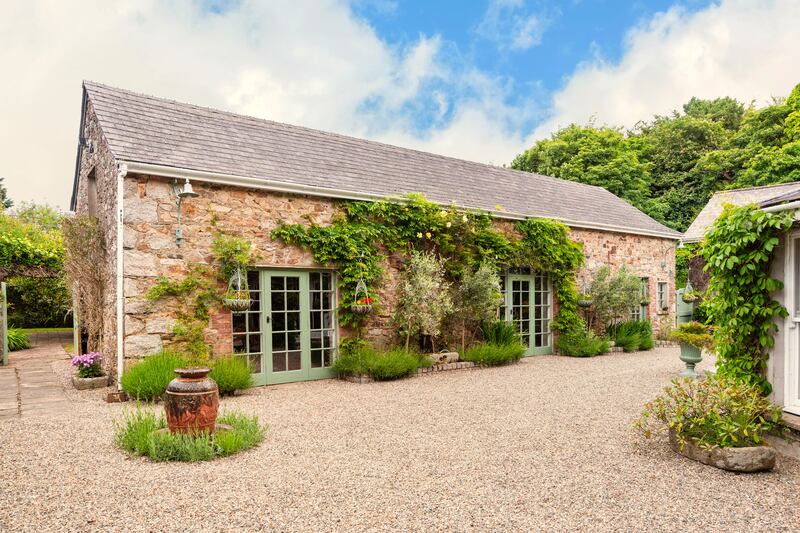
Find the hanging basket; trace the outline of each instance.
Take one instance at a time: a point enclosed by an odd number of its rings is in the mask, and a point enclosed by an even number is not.
[[[243,312],[250,309],[251,301],[249,295],[246,279],[242,275],[241,271],[238,267],[230,278],[224,301],[224,306],[234,312]]]
[[[579,299],[577,302],[578,306],[579,306],[583,308],[587,308],[591,306],[594,300],[590,299]]]
[[[371,313],[373,309],[372,300],[367,290],[366,283],[362,277],[358,282],[354,295],[354,301],[350,309],[355,313],[362,314],[367,314]]]

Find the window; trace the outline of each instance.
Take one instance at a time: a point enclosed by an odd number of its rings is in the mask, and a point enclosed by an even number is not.
[[[95,171],[94,169],[88,174],[87,181],[87,212],[89,217],[97,217],[97,188]]]
[[[248,290],[251,302],[250,308],[246,311],[232,314],[233,350],[234,354],[241,354],[246,357],[252,373],[262,373],[261,362],[261,317],[259,271],[249,271],[247,275]]]
[[[631,311],[631,320],[645,320],[648,318],[647,314],[647,310],[649,302],[649,278],[645,277],[640,278],[641,283],[640,294],[640,304],[635,306]]]
[[[668,287],[668,282],[658,282],[657,291],[657,306],[658,312],[664,313],[668,312],[669,308]]]

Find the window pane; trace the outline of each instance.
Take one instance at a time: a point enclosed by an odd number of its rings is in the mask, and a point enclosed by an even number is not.
[[[273,326],[272,324],[273,331],[286,331],[286,317],[285,312],[278,312],[272,314],[272,320]]]
[[[295,291],[299,290],[299,277],[292,276],[288,276],[287,278],[286,276],[286,289],[289,290]]]
[[[261,362],[261,354],[254,354],[248,356],[248,362],[250,369],[251,373],[262,373]]]
[[[322,325],[322,315],[320,311],[311,311],[310,315],[311,319],[311,330],[321,329]]]
[[[281,332],[282,333],[273,333],[272,338],[272,348],[273,352],[286,350],[286,334]]]
[[[311,309],[316,310],[321,309],[322,299],[322,295],[318,292],[314,292],[316,293],[311,293],[311,297],[310,301],[311,305]]]
[[[311,367],[316,368],[322,367],[323,363],[322,358],[322,350],[311,350]]]
[[[272,357],[273,371],[276,372],[286,371],[286,352],[273,352]]]
[[[246,332],[246,315],[241,313],[232,313],[232,322],[233,332]]]
[[[248,287],[251,291],[259,288],[259,271],[247,271],[247,279]]]
[[[247,313],[248,321],[248,332],[256,332],[260,331],[260,327],[259,320],[260,317],[259,313]]]
[[[271,295],[271,307],[273,311],[279,311],[285,309],[285,294],[280,292],[272,292]]]
[[[322,278],[322,289],[325,290],[331,290],[332,288],[332,274],[330,273],[323,273],[321,274]]]
[[[309,273],[309,287],[311,291],[317,291],[321,290],[321,274],[317,273]]]
[[[286,297],[287,309],[290,310],[300,310],[300,296],[299,292],[294,292],[292,293],[287,293]]]
[[[242,335],[233,335],[233,353],[246,353],[247,351],[246,340],[246,336]]]
[[[301,369],[301,351],[292,351],[288,353],[288,371],[297,370]]]
[[[271,290],[275,291],[276,290],[281,291],[279,290],[284,290],[284,278],[279,276],[275,276],[271,277],[271,282],[270,286]]]
[[[315,349],[322,348],[322,332],[312,332],[310,338],[310,347],[312,350]]]
[[[300,329],[300,312],[293,312],[291,313],[287,313],[287,330],[291,331],[295,331]]]

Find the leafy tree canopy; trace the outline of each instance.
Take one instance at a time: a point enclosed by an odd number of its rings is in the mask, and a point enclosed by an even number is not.
[[[4,178],[0,177],[0,212],[4,209],[8,209],[13,206],[13,202],[8,196],[7,190],[4,184],[3,185]]]
[[[709,100],[692,97],[681,109],[668,116],[656,116],[650,121],[642,121],[629,131],[606,127],[570,125],[535,143],[533,147],[516,157],[512,163],[513,168],[601,186],[626,200],[657,220],[680,231],[685,230],[713,193],[719,190],[800,181],[800,84],[785,98],[777,98],[765,107],[746,106],[732,98],[724,97]]]

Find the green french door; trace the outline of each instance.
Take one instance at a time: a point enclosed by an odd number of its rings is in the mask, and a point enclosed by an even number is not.
[[[248,284],[251,295],[251,309],[244,313],[234,313],[234,352],[247,353],[255,382],[259,385],[274,384],[333,377],[331,368],[335,354],[336,339],[335,300],[335,281],[333,272],[284,270],[263,270],[248,273]],[[236,315],[246,315],[248,320],[244,321]],[[244,342],[236,338],[244,335]],[[241,332],[243,322],[246,331]]]
[[[504,304],[501,308],[501,315],[507,321],[514,325],[523,344],[527,347],[526,356],[552,353],[552,333],[550,327],[552,316],[552,298],[550,282],[547,274],[508,274],[503,280],[502,288],[503,292]]]

